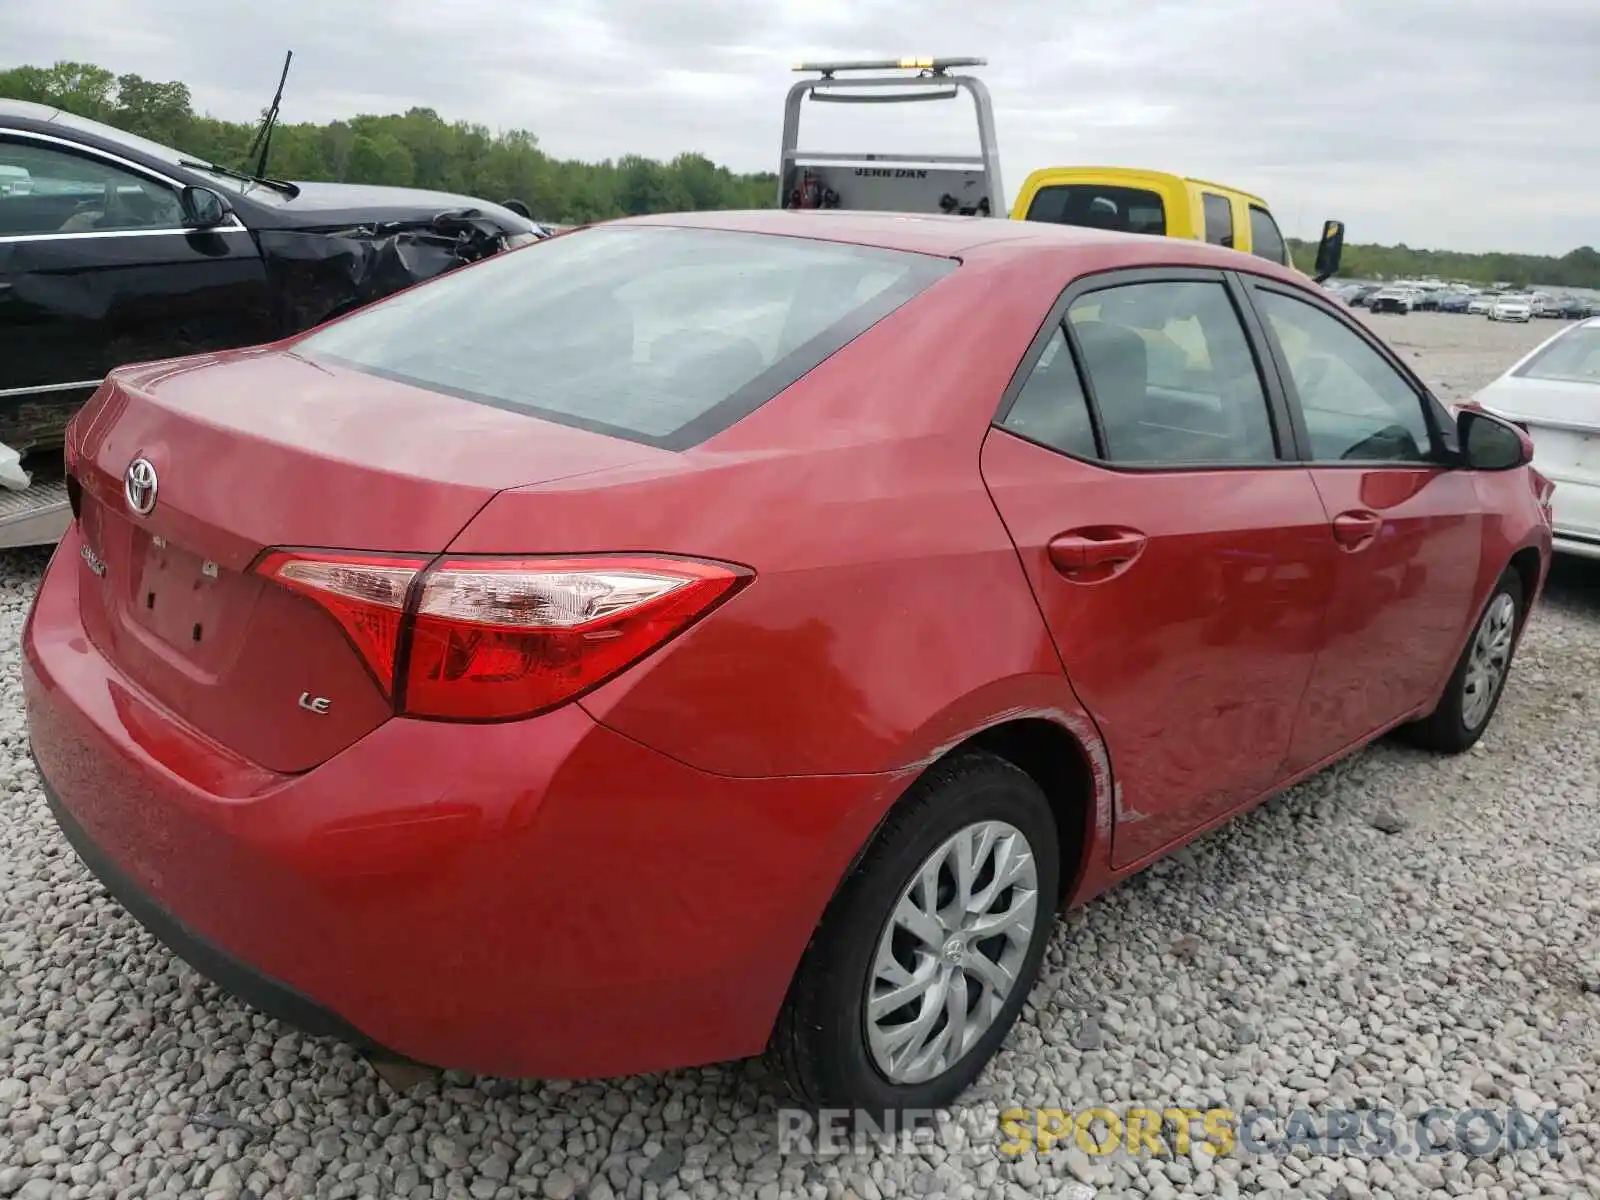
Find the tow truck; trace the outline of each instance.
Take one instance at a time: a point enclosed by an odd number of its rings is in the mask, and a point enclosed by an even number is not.
[[[1266,201],[1241,189],[1172,173],[1122,167],[1050,166],[1030,173],[1011,207],[1007,204],[1002,180],[992,100],[986,85],[969,70],[988,65],[981,57],[906,57],[895,59],[800,62],[793,69],[810,77],[795,81],[787,95],[778,178],[778,206],[790,209],[848,209],[1035,220],[1203,240],[1296,267]],[[801,115],[806,102],[886,104],[952,100],[965,93],[973,104],[978,136],[976,152],[965,154],[905,153],[852,153],[800,148]],[[1343,243],[1343,222],[1326,221],[1313,275],[1319,284],[1336,273]]]

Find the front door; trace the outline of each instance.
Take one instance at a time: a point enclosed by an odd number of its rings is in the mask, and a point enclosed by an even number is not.
[[[58,443],[66,420],[110,369],[119,365],[270,340],[274,336],[265,273],[251,234],[232,218],[217,230],[199,231],[184,228],[176,184],[141,167],[58,139],[17,131],[0,132],[0,163],[13,181],[0,196],[0,441],[19,450]]]
[[[1484,536],[1473,475],[1443,466],[1442,445],[1426,398],[1353,323],[1311,300],[1257,280],[1249,289],[1285,374],[1292,414],[1305,444],[1310,472],[1329,519],[1337,548],[1337,568],[1324,637],[1289,763],[1291,770],[1306,768],[1349,747],[1429,701],[1454,665],[1471,622]]]
[[[1287,429],[1281,398],[1259,373],[1237,307],[1243,297],[1216,272],[1171,271],[1099,276],[1064,297],[1062,322],[1049,328],[1032,369],[983,447],[982,473],[1016,545],[1070,680],[1109,748],[1117,807],[1113,859],[1119,867],[1135,862],[1266,791],[1280,779],[1316,648],[1335,557],[1324,507],[1306,469],[1287,457]]]

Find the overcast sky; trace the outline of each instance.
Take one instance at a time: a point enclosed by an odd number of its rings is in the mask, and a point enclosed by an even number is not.
[[[1352,241],[1559,253],[1600,239],[1600,0],[991,0],[473,0],[285,0],[237,5],[197,0],[0,0],[0,66],[74,59],[191,86],[198,109],[250,121],[268,101],[285,49],[296,51],[282,119],[317,120],[430,105],[446,118],[530,129],[553,155],[597,159],[635,152],[663,158],[694,149],[738,170],[774,169],[791,63],[813,56],[983,55],[994,99],[1008,200],[1032,168],[1058,163],[1141,165],[1206,176],[1266,195],[1289,232],[1313,238],[1324,215],[1346,219]],[[969,109],[954,102],[895,110],[809,105],[801,141],[823,149],[958,150],[976,140]]]

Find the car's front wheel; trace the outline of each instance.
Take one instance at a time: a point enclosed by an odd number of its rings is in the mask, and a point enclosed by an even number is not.
[[[1437,708],[1430,716],[1404,730],[1413,743],[1443,753],[1461,753],[1475,744],[1484,733],[1500,702],[1515,652],[1525,604],[1521,579],[1515,570],[1508,568],[1497,582],[1464,649]]]
[[[882,1113],[945,1107],[976,1079],[1015,1021],[1037,974],[1057,904],[1060,860],[1055,822],[1047,799],[1030,776],[1001,758],[974,752],[934,767],[897,806],[830,905],[804,956],[768,1047],[768,1064],[794,1097],[811,1106]]]

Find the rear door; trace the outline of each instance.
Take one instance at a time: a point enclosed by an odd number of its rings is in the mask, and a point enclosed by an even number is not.
[[[1174,269],[1110,273],[1081,281],[1065,293],[1014,382],[981,456],[985,480],[1015,543],[1074,688],[1099,726],[1110,750],[1118,809],[1113,858],[1121,867],[1254,798],[1281,778],[1300,701],[1310,675],[1334,561],[1326,514],[1305,467],[1291,460],[1282,400],[1253,352],[1236,287],[1219,272]]]
[[[1296,433],[1337,544],[1337,571],[1324,637],[1289,766],[1297,771],[1344,749],[1428,701],[1451,669],[1471,620],[1483,538],[1481,508],[1473,475],[1445,465],[1447,415],[1366,330],[1308,291],[1251,276],[1247,286],[1280,367]]]
[[[263,266],[250,233],[234,218],[216,230],[198,231],[183,227],[176,183],[137,164],[63,139],[17,130],[0,131],[0,162],[29,171],[29,191],[0,197],[0,441],[19,449],[58,442],[64,422],[111,368],[124,364],[265,341],[273,335]]]

